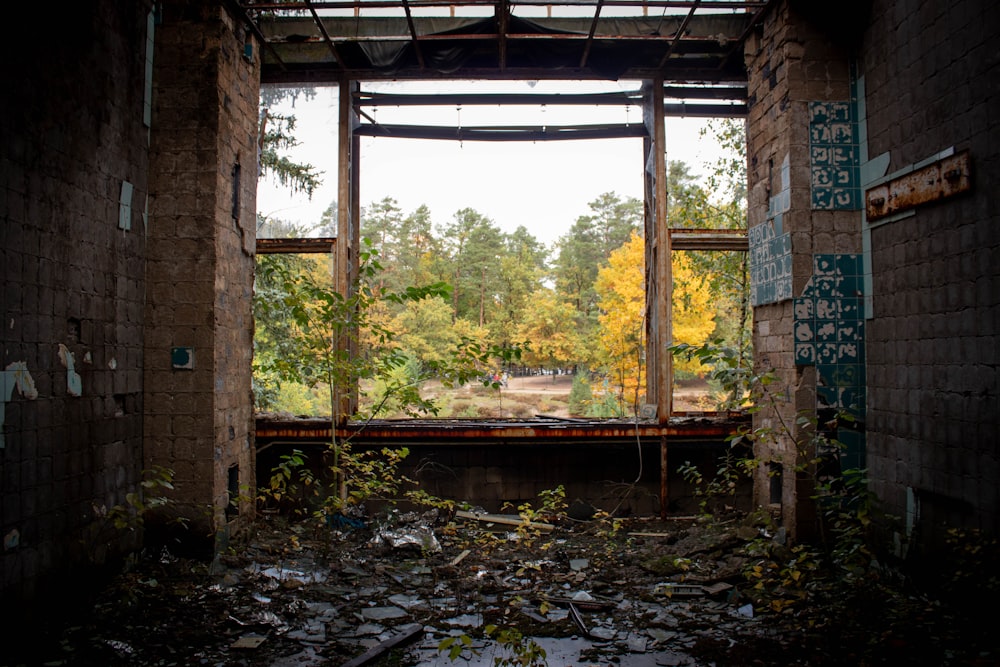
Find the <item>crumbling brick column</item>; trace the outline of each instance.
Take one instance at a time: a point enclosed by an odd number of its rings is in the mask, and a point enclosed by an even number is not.
[[[252,504],[233,500],[255,486],[251,383],[253,274],[255,247],[256,137],[259,84],[259,52],[252,38],[219,2],[208,0],[163,1],[156,32],[151,137],[150,207],[146,306],[144,432],[146,468],[159,464],[174,469],[176,490],[164,518],[180,515],[190,522],[184,537],[227,536],[230,526],[252,511]]]
[[[857,167],[856,125],[852,118],[852,92],[849,55],[786,2],[779,3],[767,14],[760,32],[748,39],[746,46],[750,106],[748,127],[749,225],[756,371],[772,371],[777,380],[768,386],[762,409],[754,418],[754,427],[767,429],[771,435],[757,442],[756,453],[762,462],[755,480],[756,503],[772,508],[792,535],[807,536],[816,527],[812,498],[816,469],[807,463],[817,454],[809,445],[809,427],[800,427],[797,417],[823,415],[823,408],[838,409],[856,397],[826,377],[837,373],[850,362],[854,373],[860,360],[837,356],[842,321],[854,321],[834,316],[832,308],[843,308],[841,287],[855,300],[861,244]],[[817,305],[824,315],[821,321],[816,314]],[[849,333],[857,338],[860,326]]]

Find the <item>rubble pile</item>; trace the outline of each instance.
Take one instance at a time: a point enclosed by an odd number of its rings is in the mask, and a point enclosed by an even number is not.
[[[534,522],[518,517],[468,512],[439,514],[436,510],[426,513],[392,511],[369,521],[289,523],[280,517],[262,517],[254,536],[208,563],[180,559],[165,551],[122,574],[103,593],[90,614],[62,628],[35,655],[41,665],[264,665],[275,667],[326,665],[612,665],[644,667],[675,665],[876,664],[907,658],[914,664],[962,664],[968,656],[996,659],[1000,654],[988,647],[962,644],[945,613],[922,599],[897,597],[885,601],[900,617],[877,627],[859,627],[843,594],[838,608],[821,590],[787,590],[771,597],[792,601],[774,606],[752,577],[762,546],[780,554],[785,540],[782,531],[768,531],[736,516],[728,520],[680,517],[665,521],[647,519]]]

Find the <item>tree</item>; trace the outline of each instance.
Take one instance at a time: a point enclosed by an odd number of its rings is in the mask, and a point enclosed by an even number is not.
[[[568,232],[557,241],[558,255],[555,262],[555,273],[557,289],[574,303],[581,314],[592,315],[596,306],[596,297],[593,288],[599,267],[608,260],[610,254],[628,240],[632,232],[641,228],[642,216],[642,203],[632,197],[622,201],[614,192],[603,194],[589,203],[592,214],[578,218]]]
[[[524,226],[520,226],[512,233],[504,236],[504,243],[498,254],[498,277],[494,297],[490,308],[492,312],[488,319],[493,341],[501,344],[510,342],[518,338],[518,324],[523,318],[536,291],[540,289],[545,270],[546,249]]]
[[[269,112],[267,108],[262,108],[260,120],[260,156],[259,161],[262,177],[270,176],[276,179],[278,183],[294,192],[304,192],[310,197],[319,185],[322,173],[311,164],[294,162],[287,155],[283,155],[281,151],[299,145],[294,136],[296,118],[291,115],[285,115]]]
[[[637,232],[633,232],[628,242],[619,249],[611,253],[608,264],[600,269],[595,284],[595,289],[600,299],[601,312],[598,318],[598,345],[599,357],[613,385],[620,414],[637,413],[642,398],[643,362],[645,351],[645,303],[644,270],[645,241]]]
[[[628,242],[612,254],[607,265],[599,271],[595,288],[600,297],[601,313],[598,318],[598,338],[599,359],[608,375],[621,414],[634,413],[638,410],[642,397],[645,350],[645,297],[644,266],[645,244],[643,237],[635,231]],[[672,259],[673,287],[672,312],[672,330],[675,343],[704,344],[715,328],[713,299],[706,280],[696,272],[686,253],[674,252]]]
[[[572,366],[586,360],[588,356],[585,343],[581,337],[578,322],[579,316],[573,305],[562,299],[553,289],[541,288],[532,294],[522,315],[516,334],[520,340],[531,341],[531,347],[523,353],[523,360],[530,365],[551,368]]]
[[[466,317],[482,326],[486,325],[486,300],[494,295],[499,272],[497,261],[497,249],[502,247],[503,234],[493,221],[470,208],[464,208],[455,213],[452,222],[444,228],[444,243],[452,279],[453,318]]]

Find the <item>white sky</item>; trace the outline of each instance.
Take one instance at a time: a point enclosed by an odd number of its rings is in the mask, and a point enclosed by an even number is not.
[[[549,245],[566,232],[577,218],[590,213],[589,203],[605,192],[642,199],[642,139],[528,142],[466,142],[361,137],[361,203],[364,208],[388,196],[394,198],[405,215],[426,203],[437,226],[449,223],[456,211],[469,206],[509,232],[523,224],[537,239]],[[306,225],[315,223],[337,194],[337,88],[319,88],[315,99],[272,108],[276,112],[296,115],[299,146],[287,152],[292,159],[314,165],[323,172],[323,184],[310,199],[302,195],[293,196],[271,179],[262,179],[258,185],[257,210],[265,215]],[[409,107],[366,109],[379,123],[460,126],[502,124],[555,125],[642,122],[642,109],[610,106],[486,107]],[[460,92],[581,93],[639,89],[639,82],[450,82],[361,84],[362,90],[385,92]],[[707,121],[699,118],[667,118],[667,159],[684,161],[695,174],[703,171],[704,163],[714,161],[720,152],[713,141],[698,134]]]

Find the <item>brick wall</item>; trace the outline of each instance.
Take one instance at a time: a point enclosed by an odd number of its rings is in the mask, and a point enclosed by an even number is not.
[[[890,174],[950,147],[970,151],[974,178],[971,194],[917,208],[912,216],[871,229],[873,318],[868,324],[869,459],[874,488],[895,514],[917,524],[930,539],[945,525],[980,527],[996,534],[1000,527],[1000,464],[997,446],[1000,423],[1000,389],[996,375],[1000,356],[1000,210],[997,206],[996,184],[1000,179],[1000,130],[997,45],[1000,5],[989,0],[931,2],[879,0],[873,3],[871,22],[859,57],[866,78],[869,151],[872,157],[888,152]]]
[[[848,102],[851,95],[849,60],[843,48],[832,41],[786,3],[779,3],[766,17],[760,32],[749,39],[746,46],[750,103],[748,130],[749,219],[755,312],[755,362],[758,372],[772,371],[777,379],[768,389],[774,401],[765,401],[766,409],[755,415],[755,426],[774,430],[775,436],[759,442],[756,453],[764,462],[757,473],[755,494],[759,503],[779,510],[772,493],[772,472],[781,468],[780,511],[783,522],[794,533],[805,536],[815,529],[810,475],[796,475],[793,468],[814,454],[797,449],[794,440],[804,437],[796,423],[796,414],[815,414],[817,407],[817,369],[795,357],[799,321],[795,303],[812,290],[817,253],[857,253],[860,249],[857,211],[837,209],[818,193],[811,118],[815,116],[815,103]]]
[[[61,6],[55,11],[7,26],[17,37],[2,41],[4,102],[0,107],[0,254],[3,291],[0,300],[0,369],[11,395],[5,403],[0,469],[2,494],[3,582],[0,594],[7,609],[22,617],[24,610],[16,601],[49,594],[86,564],[99,564],[133,544],[129,533],[116,532],[100,515],[108,508],[125,503],[127,494],[136,491],[141,472],[144,263],[146,250],[143,215],[147,189],[147,129],[143,119],[147,19],[151,1],[124,3],[99,2]],[[122,215],[122,199],[131,209]]]
[[[151,189],[145,383],[146,465],[169,465],[176,471],[176,502],[167,515],[181,514],[192,523],[182,538],[226,534],[230,481],[245,489],[254,488],[250,372],[252,349],[251,304],[255,246],[256,133],[259,77],[259,52],[240,27],[215,1],[163,2],[162,23],[157,27],[156,77],[152,110]],[[243,515],[253,509],[243,502]]]

